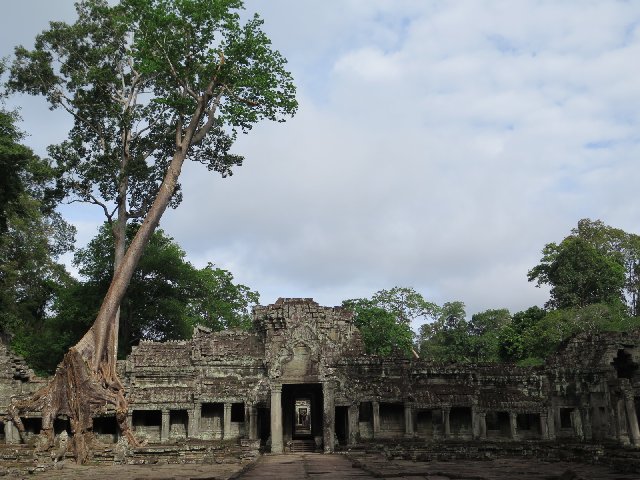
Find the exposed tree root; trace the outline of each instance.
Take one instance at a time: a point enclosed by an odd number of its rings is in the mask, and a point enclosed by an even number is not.
[[[17,427],[23,442],[25,429],[19,415],[29,412],[40,411],[42,415],[42,433],[46,438],[45,448],[52,448],[54,441],[54,421],[59,416],[66,416],[70,419],[71,433],[70,441],[77,463],[84,463],[88,459],[93,439],[93,417],[113,410],[121,432],[132,446],[139,445],[129,427],[127,420],[128,403],[124,396],[124,389],[115,372],[113,362],[107,362],[93,372],[90,366],[90,359],[85,360],[77,348],[81,346],[82,340],[76,347],[72,347],[58,366],[54,376],[49,383],[41,388],[28,399],[13,402],[9,407],[8,414]]]

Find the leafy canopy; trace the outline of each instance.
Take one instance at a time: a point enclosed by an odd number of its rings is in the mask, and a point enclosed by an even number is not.
[[[256,15],[242,25],[239,13],[244,4],[237,0],[123,0],[113,7],[105,0],[83,0],[77,4],[78,18],[74,24],[51,22],[49,29],[37,36],[33,51],[17,46],[9,84],[13,90],[45,96],[52,108],[61,108],[73,115],[74,125],[66,142],[50,147],[50,155],[56,162],[60,192],[68,193],[73,199],[99,205],[110,221],[119,208],[127,210],[119,218],[142,218],[148,212],[178,143],[186,139],[190,158],[225,176],[232,174],[232,167],[242,165],[243,157],[230,153],[237,132],[250,130],[253,124],[262,119],[281,121],[296,111],[295,89],[284,59],[261,30],[262,21]],[[171,206],[176,206],[181,200],[179,183],[174,190]],[[188,139],[183,138],[188,126],[192,126],[194,134]]]

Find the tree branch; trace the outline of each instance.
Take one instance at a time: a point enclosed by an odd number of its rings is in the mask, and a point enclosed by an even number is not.
[[[159,46],[170,68],[172,74],[174,78],[178,83],[179,85],[183,87],[186,92],[193,98],[198,101],[199,97],[184,80],[180,78],[170,58],[162,46],[159,41],[156,40],[157,45]]]
[[[205,124],[199,129],[197,131],[193,137],[192,141],[192,145],[199,144],[205,137],[215,123],[215,114],[220,103],[221,98],[224,91],[226,87],[223,87],[218,94],[213,102],[211,108],[207,112],[207,120]]]

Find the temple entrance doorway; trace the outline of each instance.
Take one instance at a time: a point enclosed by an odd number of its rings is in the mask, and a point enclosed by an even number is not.
[[[321,383],[303,383],[301,384],[284,384],[282,388],[283,428],[283,436],[284,444],[290,447],[289,451],[298,452],[321,451],[323,435],[323,392]]]

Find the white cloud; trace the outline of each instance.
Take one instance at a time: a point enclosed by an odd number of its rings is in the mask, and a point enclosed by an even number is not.
[[[268,2],[250,0],[247,9],[261,11],[268,34],[290,62],[300,93],[300,113],[286,124],[260,125],[237,143],[247,162],[231,179],[221,180],[192,164],[184,170],[185,201],[178,210],[167,214],[162,227],[180,242],[192,260],[201,265],[209,261],[230,269],[238,280],[260,290],[264,304],[282,296],[311,296],[328,305],[396,285],[412,286],[436,302],[464,300],[470,313],[504,306],[516,310],[545,302],[548,293],[526,282],[526,272],[537,262],[544,243],[561,240],[582,217],[600,218],[607,223],[638,233],[640,209],[636,200],[640,130],[639,36],[640,6],[637,2],[463,1],[454,2],[359,0],[275,0]],[[24,124],[45,120],[31,117]]]

